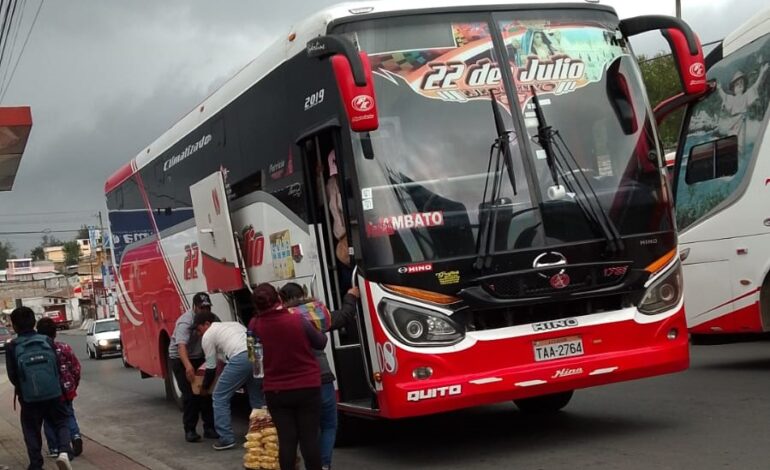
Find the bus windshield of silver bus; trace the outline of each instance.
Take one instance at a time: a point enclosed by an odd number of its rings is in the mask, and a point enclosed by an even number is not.
[[[380,128],[370,135],[374,158],[365,158],[358,135],[353,135],[364,227],[364,260],[372,267],[478,255],[488,230],[493,240],[490,254],[616,237],[621,248],[623,236],[673,230],[670,202],[649,106],[637,64],[625,40],[616,31],[618,19],[605,10],[560,10],[402,16],[342,24],[334,32],[348,35],[370,58],[379,110]],[[492,93],[500,106],[512,169],[495,166],[493,143],[500,141],[491,100]],[[485,189],[497,167],[503,175],[493,180],[500,184],[493,201]],[[548,136],[554,152],[548,152],[542,136]],[[532,96],[538,96],[539,116]],[[508,71],[498,66],[507,61]]]

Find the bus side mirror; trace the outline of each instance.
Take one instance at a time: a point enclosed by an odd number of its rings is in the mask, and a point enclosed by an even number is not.
[[[379,124],[372,76],[368,56],[365,52],[359,52],[352,43],[346,37],[339,35],[328,35],[313,39],[307,43],[306,49],[308,56],[321,59],[330,57],[335,77],[343,102],[351,129],[356,132],[367,132],[376,130]]]
[[[668,42],[674,57],[683,91],[678,97],[677,107],[669,103],[660,111],[656,108],[655,116],[658,123],[673,109],[696,99],[706,94],[709,89],[706,79],[706,70],[702,47],[697,36],[684,21],[673,17],[654,15],[646,15],[621,20],[618,27],[621,33],[627,37],[650,31],[659,30]]]

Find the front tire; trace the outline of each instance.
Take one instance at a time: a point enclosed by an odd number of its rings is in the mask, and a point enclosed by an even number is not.
[[[99,350],[95,348],[94,351],[94,356],[96,360],[101,360],[102,358],[102,354]]]
[[[87,346],[86,346],[88,358],[90,359],[94,359],[94,356],[91,351],[89,347]]]
[[[519,409],[524,413],[531,414],[550,414],[558,412],[568,404],[575,391],[570,391],[516,400],[513,401]]]

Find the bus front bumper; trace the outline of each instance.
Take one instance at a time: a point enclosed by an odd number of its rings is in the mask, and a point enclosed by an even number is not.
[[[464,408],[561,392],[682,371],[689,367],[689,346],[683,306],[674,314],[660,321],[651,323],[639,323],[633,319],[542,334],[478,342],[469,349],[449,354],[412,354],[400,352],[398,374],[383,374],[383,389],[378,394],[381,417],[399,418],[444,412]],[[533,342],[564,338],[581,337],[584,350],[582,355],[551,360],[534,361]],[[430,379],[414,380],[413,370],[428,367],[434,372]],[[463,369],[472,373],[462,373]]]

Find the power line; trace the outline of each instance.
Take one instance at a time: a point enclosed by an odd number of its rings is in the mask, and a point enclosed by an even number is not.
[[[16,24],[9,54],[9,60],[12,61],[16,47],[17,40],[21,26],[23,22],[26,5],[26,0],[21,0],[20,12],[19,18]],[[0,90],[2,90],[6,82],[10,68],[6,66],[1,80],[0,78]]]
[[[27,231],[12,231],[0,232],[0,236],[21,235],[36,235],[54,233],[68,233],[77,232],[81,230],[79,227],[78,229],[66,230],[49,230]]]
[[[33,30],[44,2],[44,0],[41,0],[40,4],[33,19],[32,23],[29,29],[21,50],[16,60],[10,76],[8,81],[5,87],[0,95],[0,102],[2,102],[7,91],[10,87],[18,65],[20,60],[23,55],[32,31]]]
[[[11,32],[14,22],[18,0],[11,0],[11,2],[6,9],[6,18],[9,18],[8,25],[4,33],[4,41],[2,41],[2,48],[0,48],[0,66],[2,66],[5,55],[6,50],[10,39]],[[10,17],[8,14],[8,10],[10,10]],[[5,19],[2,25],[5,26]]]
[[[93,210],[81,210],[59,211],[37,212],[11,213],[0,214],[0,217],[14,217],[29,216],[46,215],[69,214],[75,214],[86,213],[93,214],[95,217],[99,210],[95,209]]]

